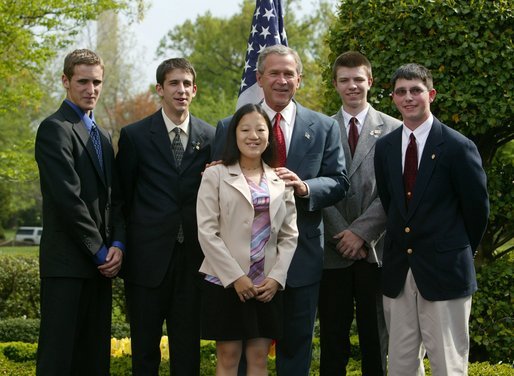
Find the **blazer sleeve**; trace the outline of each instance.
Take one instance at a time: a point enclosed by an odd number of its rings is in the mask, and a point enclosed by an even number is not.
[[[368,245],[380,238],[385,231],[386,221],[386,216],[379,197],[376,197],[364,212],[348,226],[348,229],[363,239]]]
[[[377,142],[375,146],[374,164],[375,176],[376,182],[378,195],[386,216],[389,208],[390,200],[390,194],[387,187],[387,170],[384,165],[386,163],[385,150],[387,144],[384,138],[380,138]]]
[[[129,215],[128,208],[132,205],[138,170],[138,153],[130,134],[125,128],[122,128],[120,134],[118,145],[118,153],[116,157],[116,169],[119,179],[119,189],[123,203],[123,213],[127,219]]]
[[[301,199],[308,211],[316,211],[328,206],[332,205],[344,198],[349,186],[349,182],[346,173],[344,152],[340,140],[340,130],[336,121],[332,118],[326,117],[325,121],[320,118],[320,125],[325,124],[326,129],[325,133],[324,146],[322,153],[322,158],[319,171],[316,177],[305,180],[309,188],[309,195],[308,199]]]
[[[198,193],[197,203],[198,239],[207,262],[222,283],[225,288],[245,274],[237,261],[231,254],[221,236],[220,221],[220,203],[219,199],[220,179],[220,170],[225,166],[219,165],[205,169]]]
[[[474,143],[468,139],[464,140],[462,154],[462,160],[459,162],[454,161],[451,176],[453,181],[453,185],[458,192],[463,217],[470,242],[471,248],[475,253],[486,229],[489,213],[489,202],[487,190],[486,174],[483,169],[480,155]]]
[[[284,289],[286,284],[287,272],[295,252],[297,245],[298,238],[297,215],[293,189],[289,187],[286,190],[284,194],[284,201],[286,210],[286,214],[283,223],[276,225],[280,228],[277,237],[277,256],[276,261],[269,273],[267,277],[272,278],[280,284],[280,289]]]
[[[220,120],[217,124],[214,141],[211,156],[212,161],[216,161],[221,159],[226,141],[226,137],[229,122],[231,117]]]

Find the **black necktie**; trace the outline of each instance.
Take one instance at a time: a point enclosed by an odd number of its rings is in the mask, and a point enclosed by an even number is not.
[[[349,123],[349,127],[348,140],[351,153],[352,158],[354,155],[357,144],[358,143],[359,135],[356,123],[356,118],[352,116]]]
[[[404,168],[404,175],[403,173],[405,191],[406,195],[406,199],[407,205],[412,197],[418,168],[418,162],[417,149],[416,138],[412,132],[408,140],[410,140],[406,150]]]

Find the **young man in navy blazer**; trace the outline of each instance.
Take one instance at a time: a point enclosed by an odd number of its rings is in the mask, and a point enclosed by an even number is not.
[[[156,70],[156,91],[162,99],[162,109],[138,122],[123,128],[120,135],[117,165],[123,190],[127,223],[127,253],[122,275],[125,281],[126,295],[131,329],[132,375],[157,375],[161,356],[159,346],[162,334],[162,325],[166,322],[170,348],[170,367],[172,375],[200,375],[200,304],[199,285],[201,281],[198,271],[203,258],[197,235],[196,202],[202,171],[210,161],[211,147],[215,131],[213,127],[190,113],[189,107],[197,91],[195,69],[188,60],[181,58],[172,58],[162,62]]]
[[[436,96],[431,72],[419,64],[406,64],[397,69],[392,78],[392,98],[403,119],[403,126],[377,141],[375,155],[375,168],[378,192],[387,216],[386,234],[383,258],[382,283],[385,317],[389,332],[389,374],[397,376],[424,375],[422,359],[427,352],[433,375],[467,375],[469,347],[469,333],[468,324],[471,306],[471,296],[477,289],[473,259],[486,227],[489,210],[486,178],[478,151],[473,142],[445,125],[432,115],[430,107]]]

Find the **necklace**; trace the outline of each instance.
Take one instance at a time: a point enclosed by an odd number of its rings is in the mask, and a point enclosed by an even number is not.
[[[246,167],[241,165],[241,169],[245,170],[250,171],[261,169],[261,165],[254,167]]]

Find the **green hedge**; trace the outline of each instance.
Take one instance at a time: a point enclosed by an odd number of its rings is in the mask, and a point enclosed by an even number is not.
[[[9,318],[11,319],[0,320],[0,342],[17,342],[36,343],[38,339],[39,331],[39,319],[31,319],[13,318]]]
[[[470,361],[513,362],[514,334],[514,261],[504,258],[482,267],[477,270],[479,289],[473,298],[470,326],[471,348]],[[28,319],[39,319],[39,284],[37,256],[6,256],[0,256],[0,341],[19,341],[36,342],[38,325]],[[129,337],[129,329],[126,323],[126,308],[124,296],[123,281],[117,277],[113,282],[113,336],[117,338]],[[28,318],[23,321],[18,317]]]
[[[0,342],[17,342],[36,343],[38,340],[40,319],[28,319],[16,318],[12,319],[0,320]],[[130,331],[129,324],[122,322],[112,322],[111,335],[115,338],[126,338],[130,337]]]
[[[514,362],[514,268],[513,262],[504,257],[482,267],[478,270],[477,277],[479,290],[473,297],[470,322],[471,344],[471,361],[508,362]]]
[[[2,256],[0,264],[0,319],[21,317],[32,318],[39,318],[39,304],[40,300],[39,295],[39,269],[37,257],[25,256]]]
[[[16,342],[11,343],[0,344],[0,370],[2,375],[23,376],[35,375],[35,367],[36,345]],[[485,362],[469,364],[469,376],[484,376],[488,375],[503,376],[510,376],[514,375],[514,370],[511,366],[504,364],[493,365]],[[210,376],[215,374],[215,366],[216,362],[214,345],[202,346],[201,363],[201,376]],[[119,357],[117,358],[111,358],[111,376],[125,376],[131,373],[131,357]],[[360,376],[360,362],[351,359],[348,365],[347,371],[347,376]],[[160,366],[159,375],[169,375],[169,361],[163,361]],[[276,375],[274,361],[270,359],[268,363],[268,367],[270,376]],[[311,375],[319,375],[319,363],[314,361],[311,368]],[[425,358],[425,366],[427,370],[427,376],[431,375],[430,368],[427,360]],[[315,345],[315,352],[318,350]]]
[[[39,267],[37,255],[25,256],[0,255],[0,319],[17,318],[21,317],[31,319],[39,319],[40,291]],[[113,279],[113,322],[125,322],[126,314],[126,308],[123,281],[119,278]]]

